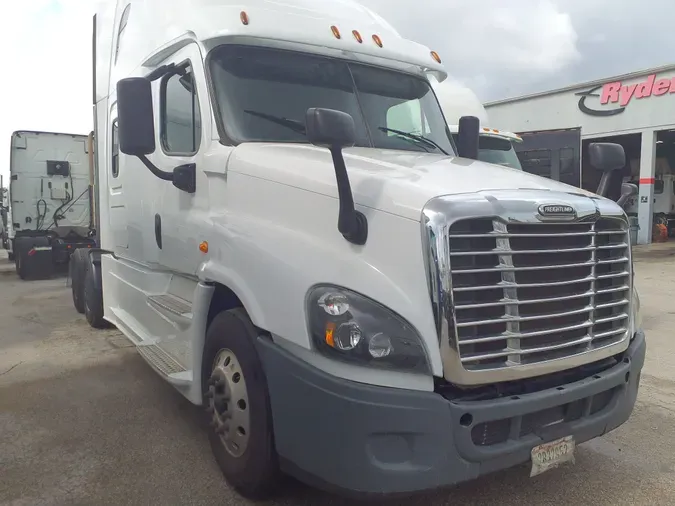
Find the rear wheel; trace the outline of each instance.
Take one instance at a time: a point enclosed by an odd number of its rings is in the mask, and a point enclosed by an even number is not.
[[[92,267],[89,259],[85,259],[83,286],[84,313],[87,320],[91,327],[99,329],[109,328],[110,324],[103,317],[104,312],[102,291],[97,288],[95,277],[95,272]]]
[[[19,249],[16,253],[15,258],[15,266],[16,272],[22,280],[26,280],[30,278],[29,265],[26,258],[28,251],[23,249]]]
[[[271,497],[277,490],[280,480],[280,474],[274,443],[271,411],[265,375],[254,345],[258,333],[243,309],[238,308],[222,312],[215,317],[207,332],[203,363],[203,389],[205,393],[207,417],[210,424],[209,437],[214,456],[227,482],[241,495],[252,500],[263,500]]]
[[[73,302],[74,306],[78,312],[83,314],[85,313],[84,294],[84,278],[86,263],[89,262],[88,253],[88,249],[78,248],[72,254],[69,261],[69,275],[71,279],[71,286]]]

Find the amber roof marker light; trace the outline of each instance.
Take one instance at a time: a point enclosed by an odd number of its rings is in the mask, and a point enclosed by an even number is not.
[[[383,47],[383,43],[381,39],[378,35],[376,35],[376,34],[372,36],[373,41],[381,48]]]
[[[245,11],[241,11],[240,15],[240,19],[243,25],[248,25],[249,23],[249,19],[248,15]]]
[[[331,30],[336,39],[341,39],[341,35],[339,29],[338,30],[337,26],[333,25],[332,27],[331,25]]]
[[[354,37],[357,41],[358,43],[362,43],[363,41],[362,37],[358,31],[357,30],[353,30],[352,33]]]
[[[441,64],[442,62],[440,55],[435,51],[431,51],[431,55],[434,60],[438,63]]]

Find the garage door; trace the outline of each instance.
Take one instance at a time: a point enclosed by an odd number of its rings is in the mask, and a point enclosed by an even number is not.
[[[515,148],[524,171],[566,183],[580,188],[580,161],[581,129],[568,129],[566,130],[556,130],[522,133],[523,142],[516,144]]]

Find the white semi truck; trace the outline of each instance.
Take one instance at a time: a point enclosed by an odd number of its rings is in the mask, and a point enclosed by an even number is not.
[[[88,320],[96,327],[108,321],[123,332],[157,373],[206,413],[213,454],[227,481],[241,494],[254,499],[272,494],[283,472],[324,489],[361,496],[409,493],[443,487],[530,461],[533,476],[572,459],[577,444],[607,433],[627,420],[635,403],[646,346],[634,290],[627,218],[603,185],[599,195],[507,167],[478,161],[478,118],[462,117],[454,140],[428,79],[447,77],[438,53],[401,37],[371,11],[347,0],[219,0],[118,0],[94,17],[94,99],[100,246],[77,265]],[[620,145],[594,144],[590,158],[610,179],[626,158]],[[409,131],[400,110],[417,111],[426,127],[423,133]]]
[[[8,191],[4,185],[4,177],[0,174],[0,247],[7,250],[9,246],[7,224],[7,215],[9,207],[8,202]]]
[[[522,143],[522,138],[515,133],[491,128],[487,112],[477,95],[469,88],[450,78],[440,83],[431,77],[431,82],[447,122],[451,133],[456,142],[459,131],[459,119],[464,116],[473,116],[478,118],[480,122],[480,128],[478,160],[522,170],[522,166],[514,148],[516,144]]]
[[[91,234],[93,217],[90,202],[90,169],[87,136],[61,133],[30,131],[15,131],[11,138],[9,200],[7,246],[9,257],[15,261],[17,272],[22,279],[48,277],[60,266],[67,266],[71,253],[78,248],[91,248],[94,244]]]

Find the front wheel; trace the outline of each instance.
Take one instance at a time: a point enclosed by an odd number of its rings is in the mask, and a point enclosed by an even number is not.
[[[252,500],[262,500],[270,498],[277,490],[280,480],[280,474],[274,442],[271,411],[265,375],[254,344],[257,333],[245,310],[238,308],[222,312],[215,317],[207,332],[203,361],[203,389],[205,393],[207,418],[210,425],[209,438],[214,456],[227,482],[241,495]]]

